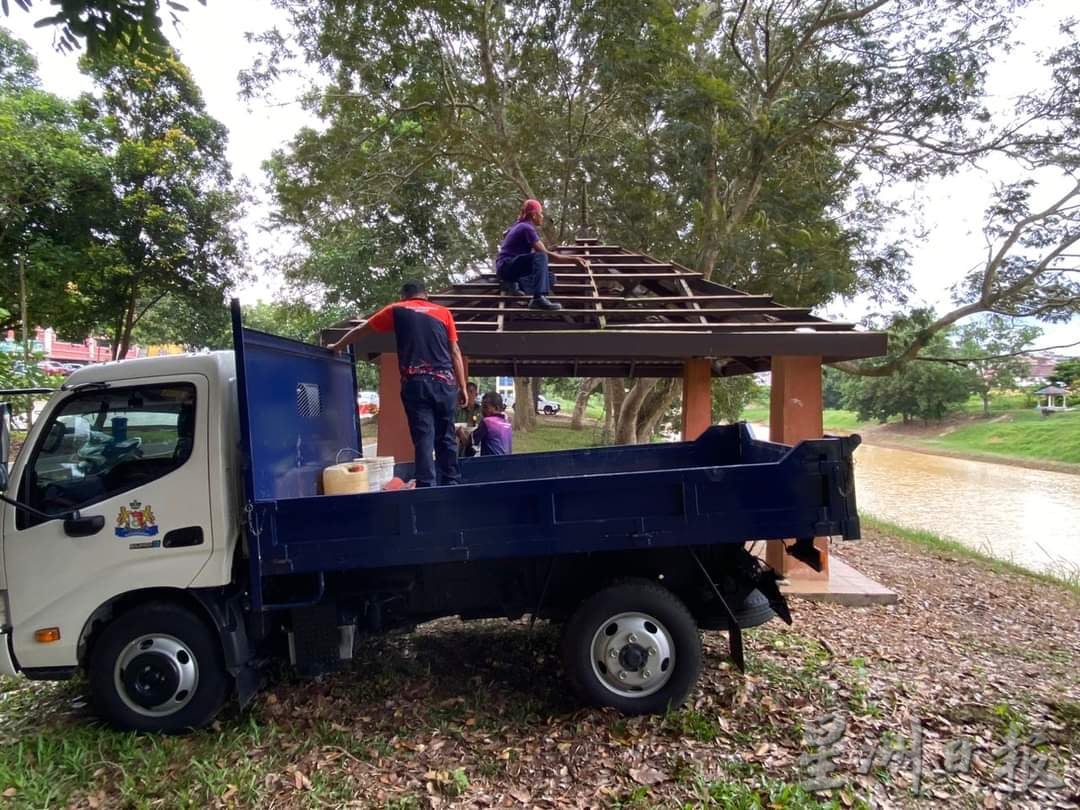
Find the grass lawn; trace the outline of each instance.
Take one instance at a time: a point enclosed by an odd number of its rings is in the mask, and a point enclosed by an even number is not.
[[[824,430],[834,430],[855,431],[865,424],[858,420],[855,413],[851,411],[836,409],[827,409],[823,412]],[[754,404],[744,409],[739,418],[748,422],[760,423],[769,422],[769,409],[767,405]]]
[[[580,431],[571,429],[568,419],[557,417],[546,419],[538,418],[536,429],[527,433],[515,432],[513,436],[513,450],[514,454],[574,449],[600,445],[600,427],[587,425]]]
[[[1001,417],[965,425],[943,436],[923,441],[928,446],[951,450],[1072,463],[1080,463],[1080,411],[1057,413],[1045,417],[1031,409],[1030,411],[1010,411]]]
[[[587,403],[585,415],[587,419],[600,420],[603,418],[603,394],[593,394]],[[570,399],[558,396],[550,396],[547,398],[559,404],[562,412],[572,415],[575,405],[574,399]]]

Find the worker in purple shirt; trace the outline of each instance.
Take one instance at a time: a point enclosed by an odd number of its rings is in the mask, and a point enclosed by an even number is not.
[[[481,401],[481,421],[471,436],[473,444],[479,447],[481,456],[506,455],[511,453],[512,441],[512,427],[505,415],[505,408],[502,398],[497,392],[492,391],[484,394]]]
[[[549,257],[571,261],[585,268],[589,267],[586,260],[578,256],[561,255],[548,250],[540,238],[537,228],[543,221],[543,211],[541,203],[533,198],[524,202],[516,223],[505,232],[496,261],[496,274],[502,285],[503,292],[511,295],[528,294],[532,296],[530,308],[545,310],[560,310],[561,305],[546,298],[552,293],[552,276],[549,270]]]

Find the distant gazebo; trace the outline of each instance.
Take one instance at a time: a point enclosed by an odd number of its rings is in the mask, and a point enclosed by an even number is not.
[[[567,261],[550,263],[556,279],[552,298],[564,306],[560,312],[529,310],[528,299],[503,296],[494,273],[485,273],[429,296],[453,312],[469,373],[476,376],[657,377],[683,378],[683,439],[694,440],[711,424],[711,378],[771,371],[770,439],[788,443],[822,436],[822,363],[884,355],[887,335],[812,316],[808,309],[783,306],[768,295],[749,294],[705,279],[699,272],[591,238],[579,238],[575,243],[553,249],[561,255],[587,257],[591,267],[586,271]],[[354,345],[357,357],[380,362],[380,404],[377,453],[411,460],[413,451],[398,392],[400,384],[393,335],[373,333]],[[780,544],[769,543],[769,563],[786,575],[794,563]],[[351,318],[321,331],[324,346],[364,320]],[[820,543],[823,558],[827,561],[827,543]]]
[[[1037,409],[1043,411],[1063,411],[1068,410],[1067,401],[1068,389],[1055,385],[1049,385],[1035,392],[1040,399]],[[1045,397],[1045,405],[1043,400]],[[1060,405],[1056,404],[1060,401]]]

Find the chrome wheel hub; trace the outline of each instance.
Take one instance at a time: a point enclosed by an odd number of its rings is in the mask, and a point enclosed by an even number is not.
[[[114,685],[123,702],[132,710],[144,716],[159,717],[175,713],[188,704],[194,695],[198,684],[198,664],[190,648],[181,640],[168,635],[150,634],[133,639],[118,656],[114,670]]]
[[[675,658],[674,642],[667,628],[653,616],[638,612],[625,612],[612,616],[600,624],[592,639],[591,650],[592,669],[599,682],[609,690],[623,697],[638,698],[653,694],[666,684],[674,670]]]

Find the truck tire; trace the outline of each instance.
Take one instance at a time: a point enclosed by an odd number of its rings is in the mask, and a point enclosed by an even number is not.
[[[117,729],[149,732],[182,733],[205,726],[213,719],[227,698],[231,681],[225,669],[219,640],[213,630],[198,616],[182,606],[165,603],[150,603],[124,613],[107,626],[91,652],[89,667],[90,688],[95,711]]]
[[[634,580],[622,582],[603,589],[584,601],[563,629],[562,658],[570,684],[580,698],[591,705],[609,706],[627,715],[662,713],[681,705],[695,685],[701,665],[701,640],[693,618],[686,606],[670,591],[648,580]]]

